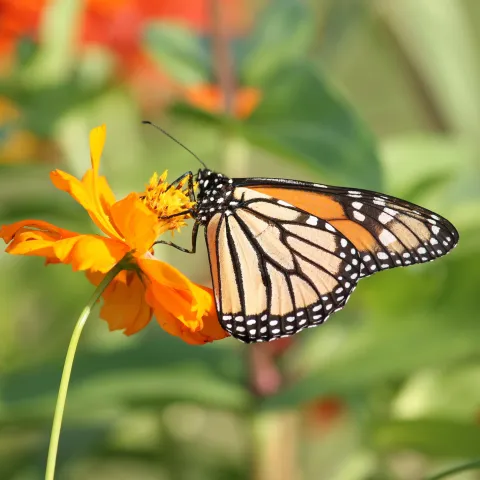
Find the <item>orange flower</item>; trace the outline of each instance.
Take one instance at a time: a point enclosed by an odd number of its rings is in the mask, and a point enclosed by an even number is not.
[[[224,111],[225,105],[225,100],[224,95],[219,86],[206,84],[202,84],[189,87],[185,90],[185,98],[194,106],[212,113],[220,113]],[[250,116],[258,105],[261,99],[261,94],[258,89],[251,87],[242,87],[236,91],[233,100],[233,115],[239,119],[244,119]]]
[[[107,288],[103,295],[104,303],[99,316],[107,321],[111,330],[123,330],[125,334],[130,335],[144,328],[155,314],[158,322],[166,331],[192,344],[200,344],[227,337],[217,319],[211,290],[194,283],[169,265],[156,259],[152,254],[152,247],[159,235],[169,230],[178,230],[189,216],[181,215],[165,221],[160,218],[187,210],[193,206],[183,181],[174,188],[169,188],[165,181],[166,172],[159,179],[155,174],[145,194],[132,193],[117,202],[105,178],[98,175],[99,165],[107,131],[103,126],[93,129],[90,135],[91,167],[81,180],[57,169],[51,173],[51,179],[56,187],[68,193],[85,208],[93,221],[105,235],[82,234],[62,229],[46,222],[37,220],[25,220],[0,228],[0,236],[8,245],[6,251],[11,254],[41,256],[45,257],[47,263],[62,263],[72,265],[73,269],[85,271],[89,280],[97,285],[111,268],[127,255],[131,260],[131,269],[121,272]]]
[[[209,0],[190,0],[186,2],[180,2],[176,0],[163,0],[159,1],[143,0],[86,0],[81,30],[81,39],[83,43],[94,43],[108,45],[115,51],[122,54],[139,48],[141,41],[141,31],[147,22],[155,19],[177,22],[201,32],[209,31],[211,22]],[[47,0],[0,0],[0,51],[5,52],[13,49],[16,41],[24,35],[35,36],[44,11],[48,4]],[[226,29],[237,34],[244,31],[250,22],[250,18],[243,2],[236,0],[220,0],[220,4],[224,11]]]

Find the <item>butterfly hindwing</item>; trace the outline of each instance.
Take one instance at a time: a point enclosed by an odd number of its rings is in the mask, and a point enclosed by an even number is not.
[[[356,248],[332,225],[283,201],[246,188],[236,188],[233,193],[232,208],[223,213],[217,213],[210,220],[206,229],[206,237],[219,319],[222,325],[229,333],[245,342],[264,341],[291,335],[305,328],[323,323],[331,313],[342,308],[355,287],[363,267]]]

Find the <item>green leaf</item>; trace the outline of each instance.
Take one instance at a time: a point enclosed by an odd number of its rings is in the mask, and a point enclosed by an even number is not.
[[[173,78],[186,85],[203,83],[208,82],[211,75],[212,67],[209,53],[207,49],[203,47],[199,39],[187,29],[179,26],[165,23],[155,22],[148,25],[144,33],[144,44],[146,49],[160,65],[162,69],[165,69]]]
[[[287,65],[273,77],[265,87],[263,100],[257,109],[245,123],[244,133],[251,142],[276,153],[306,162],[338,182],[353,186],[377,189],[381,187],[381,170],[373,138],[352,109],[328,83],[326,79],[310,63],[301,62]]]
[[[314,17],[310,9],[305,3],[291,0],[277,0],[270,3],[259,20],[253,33],[246,41],[239,62],[240,66],[240,76],[244,83],[251,85],[261,85],[272,73],[279,69],[281,65],[304,56],[314,36]]]
[[[435,456],[462,457],[474,457],[480,455],[480,427],[474,424],[462,423],[438,419],[424,419],[420,420],[392,421],[378,425],[373,432],[373,440],[377,447],[383,450],[389,451],[401,449],[411,449]]]

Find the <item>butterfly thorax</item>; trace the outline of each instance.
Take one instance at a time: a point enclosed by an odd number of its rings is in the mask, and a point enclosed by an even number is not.
[[[231,207],[230,202],[234,200],[232,194],[234,189],[233,180],[219,173],[213,172],[204,168],[198,172],[197,177],[198,187],[196,220],[201,224],[206,225],[213,216],[217,213],[223,213]]]

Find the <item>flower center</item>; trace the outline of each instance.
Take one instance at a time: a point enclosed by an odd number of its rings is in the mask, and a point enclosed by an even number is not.
[[[156,214],[161,224],[161,234],[168,230],[177,230],[186,225],[185,220],[192,218],[191,210],[196,204],[192,198],[192,192],[188,183],[188,177],[183,178],[177,184],[170,184],[166,182],[167,170],[160,176],[155,172],[150,179],[145,191],[140,197],[145,205]]]

